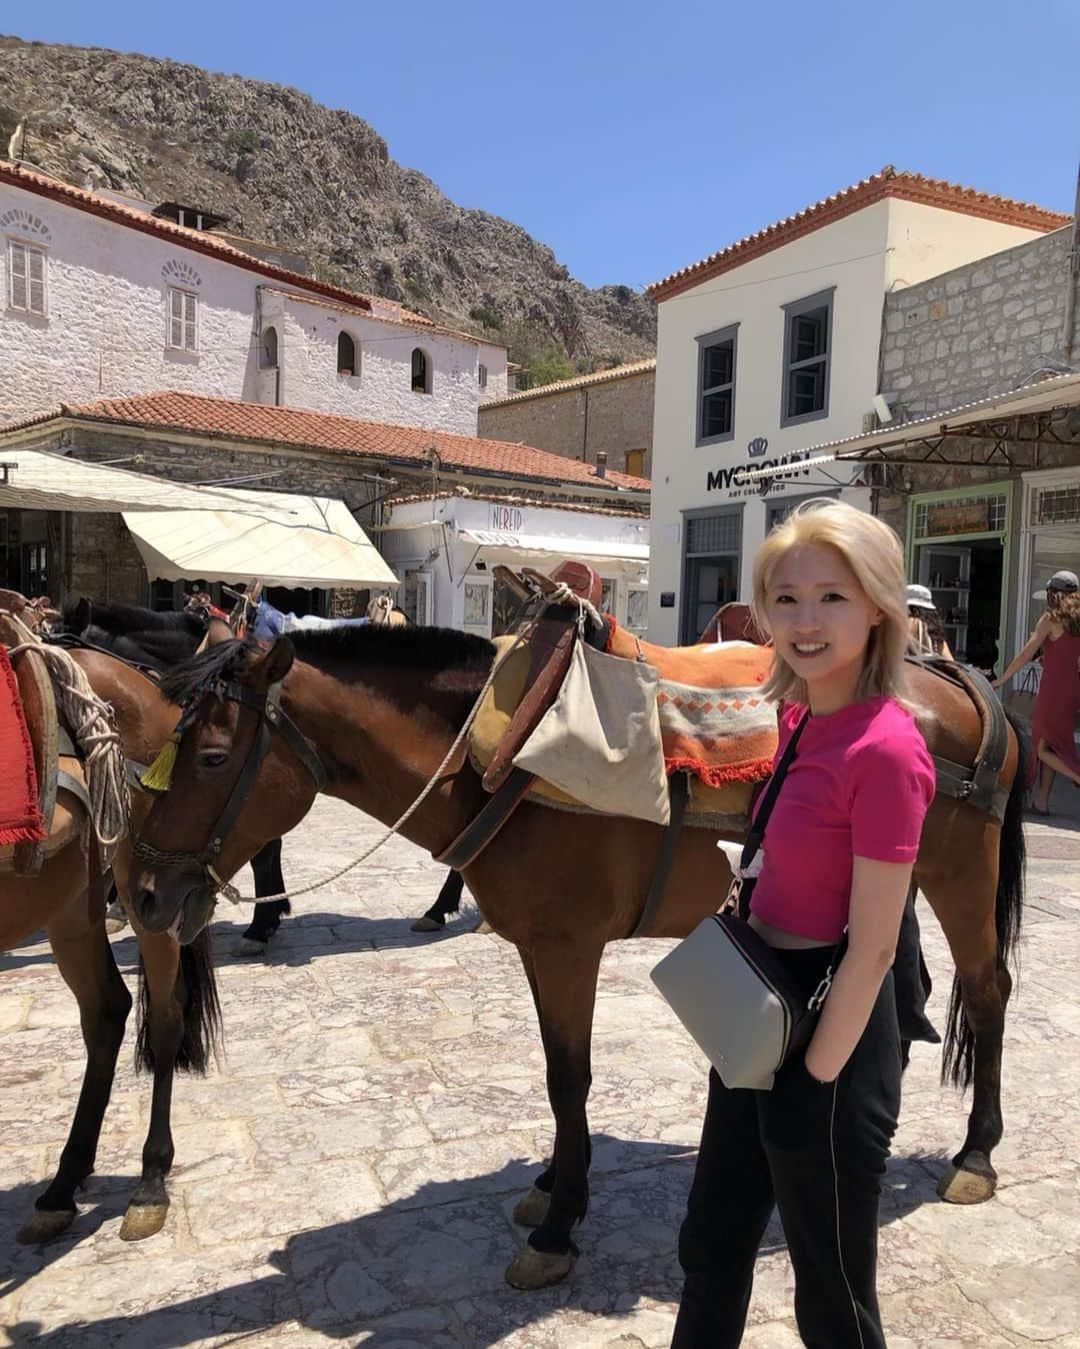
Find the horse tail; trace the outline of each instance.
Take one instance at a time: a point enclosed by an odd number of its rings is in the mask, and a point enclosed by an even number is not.
[[[174,1066],[176,1070],[201,1075],[206,1073],[211,1059],[217,1060],[222,1040],[222,1022],[209,931],[204,928],[191,944],[181,947],[177,992],[183,997],[183,1031]],[[150,1033],[150,1000],[144,965],[140,959],[138,1026],[136,1046],[136,1064],[139,1069],[153,1072],[155,1063]]]
[[[1013,717],[1006,715],[1017,739],[1018,751],[1016,771],[1008,796],[999,840],[999,870],[995,906],[995,922],[999,968],[1016,959],[1016,947],[1020,935],[1023,911],[1026,850],[1023,828],[1023,808],[1030,748],[1028,733]],[[948,1009],[942,1064],[942,1082],[965,1088],[971,1084],[974,1074],[975,1036],[963,1008],[960,977],[958,973],[954,978]]]

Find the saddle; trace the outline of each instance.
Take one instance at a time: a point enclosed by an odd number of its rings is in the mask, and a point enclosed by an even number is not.
[[[49,671],[32,650],[24,652],[13,664],[22,708],[30,735],[38,793],[38,810],[47,835],[43,839],[0,847],[0,868],[28,877],[39,874],[43,862],[83,834],[85,822],[89,819],[90,803],[83,766],[68,732],[59,718]],[[12,648],[34,638],[34,633],[20,620],[21,609],[13,604],[11,610],[0,609],[0,643]],[[16,593],[3,592],[0,601]]]

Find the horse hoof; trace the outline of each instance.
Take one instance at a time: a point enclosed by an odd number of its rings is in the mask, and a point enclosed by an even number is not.
[[[513,1211],[513,1219],[516,1224],[528,1228],[536,1228],[546,1219],[550,1206],[551,1196],[534,1185],[517,1203]]]
[[[488,921],[481,916],[479,920],[471,931],[476,934],[491,934],[494,930]]]
[[[268,947],[268,941],[241,936],[233,945],[231,949],[231,954],[240,957],[252,957],[259,956],[265,953]]]
[[[154,1235],[162,1229],[168,1212],[168,1204],[152,1204],[150,1205],[129,1205],[125,1212],[119,1235],[122,1241],[136,1241],[145,1239]]]
[[[35,1245],[47,1242],[58,1236],[70,1227],[76,1215],[76,1210],[44,1210],[34,1209],[18,1231],[16,1239],[22,1245]]]
[[[994,1195],[998,1176],[985,1154],[973,1150],[965,1157],[962,1166],[950,1163],[938,1184],[937,1193],[942,1200],[950,1203],[968,1205],[984,1203]]]
[[[414,932],[425,933],[442,931],[445,925],[445,921],[441,922],[426,915],[424,915],[412,922],[410,930]]]
[[[527,1244],[522,1248],[506,1271],[505,1278],[512,1287],[524,1291],[533,1291],[562,1281],[569,1273],[573,1264],[573,1256],[569,1253],[562,1254],[542,1252]]]

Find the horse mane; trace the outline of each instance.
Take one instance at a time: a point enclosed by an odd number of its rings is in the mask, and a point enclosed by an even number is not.
[[[158,611],[139,606],[115,602],[92,602],[90,624],[115,635],[129,635],[142,632],[158,631],[183,632],[193,635],[202,635],[205,631],[206,624],[199,615],[186,611]],[[80,603],[64,605],[63,614],[65,626],[75,622]]]
[[[425,626],[394,626],[367,624],[303,630],[288,634],[299,659],[318,668],[375,666],[438,672],[452,670],[488,674],[496,651],[488,639],[454,629]]]
[[[420,670],[426,672],[459,671],[487,675],[496,652],[490,640],[457,630],[423,626],[391,627],[371,624],[299,631],[287,635],[300,661],[328,671],[378,666],[384,668]],[[175,705],[183,705],[210,682],[235,676],[248,653],[260,651],[255,643],[236,639],[216,644],[166,672],[160,684],[163,695]]]

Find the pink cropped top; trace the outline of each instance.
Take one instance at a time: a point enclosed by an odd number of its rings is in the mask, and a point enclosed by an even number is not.
[[[876,697],[808,720],[769,820],[762,849],[764,860],[751,898],[751,911],[773,926],[813,940],[837,941],[847,923],[854,856],[895,863],[912,862],[916,858],[924,817],[935,792],[934,764],[911,715],[890,698]],[[781,711],[778,758],[806,709],[790,704]]]

